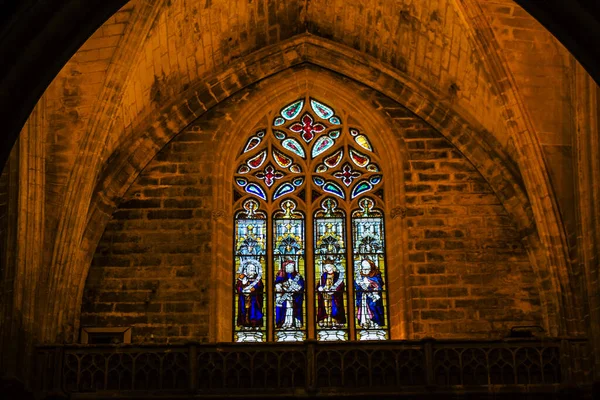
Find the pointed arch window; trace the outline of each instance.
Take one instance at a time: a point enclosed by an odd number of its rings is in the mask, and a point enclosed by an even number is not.
[[[248,138],[238,158],[234,175],[234,197],[236,212],[234,216],[234,292],[233,338],[235,342],[300,341],[312,338],[323,341],[368,340],[384,340],[389,338],[389,322],[387,305],[383,190],[384,180],[377,153],[363,129],[355,124],[345,124],[347,117],[338,115],[333,108],[316,99],[307,97],[283,106],[276,115],[270,117],[271,125],[257,130]]]

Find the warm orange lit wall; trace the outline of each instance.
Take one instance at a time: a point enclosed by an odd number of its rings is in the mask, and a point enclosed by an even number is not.
[[[406,160],[403,180],[387,181],[387,187],[405,185],[405,209],[388,210],[388,229],[398,228],[408,240],[401,242],[388,240],[390,291],[392,302],[406,302],[406,314],[393,315],[393,323],[406,329],[395,329],[397,339],[410,337],[463,338],[503,337],[513,325],[543,325],[535,277],[512,221],[489,186],[468,160],[435,130],[403,107],[369,89],[348,82],[348,88],[364,99],[371,97],[375,106],[371,112],[384,115],[395,135],[392,139],[404,150],[401,155],[381,150],[381,156]],[[186,129],[167,145],[145,169],[128,191],[108,225],[95,253],[85,289],[81,320],[81,326],[133,326],[133,340],[167,342],[187,340],[214,340],[209,333],[209,311],[216,300],[210,286],[213,252],[231,252],[230,239],[218,244],[212,240],[214,221],[213,209],[228,209],[228,205],[214,204],[213,195],[223,185],[215,168],[219,168],[207,154],[216,154],[223,129],[218,127],[233,115],[244,115],[244,106],[228,100]],[[230,148],[240,149],[250,131],[236,138]],[[217,318],[224,324],[232,317],[229,311]],[[228,271],[230,265],[221,265],[219,270]]]

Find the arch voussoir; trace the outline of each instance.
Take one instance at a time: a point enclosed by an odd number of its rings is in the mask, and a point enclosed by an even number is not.
[[[78,258],[78,265],[86,271],[90,264],[94,249],[116,205],[131,183],[163,146],[188,125],[220,102],[237,92],[289,68],[295,68],[302,64],[312,64],[366,84],[412,111],[448,138],[479,170],[497,194],[523,234],[535,231],[536,223],[531,212],[531,207],[520,176],[516,176],[507,156],[486,142],[487,135],[481,135],[484,129],[463,110],[455,109],[452,104],[441,103],[435,93],[404,76],[395,73],[382,64],[365,58],[363,54],[310,35],[302,35],[290,41],[255,52],[246,58],[242,58],[224,71],[196,84],[165,106],[154,121],[146,120],[117,148],[108,168],[103,171],[91,202],[93,211],[88,220],[82,247],[85,251]],[[545,312],[552,320],[548,325],[560,325],[563,311],[560,307],[557,312]],[[152,143],[150,147],[135,145],[145,141]],[[84,280],[77,289],[81,298]],[[127,168],[123,167],[132,160],[136,160]],[[146,118],[154,118],[155,112]]]

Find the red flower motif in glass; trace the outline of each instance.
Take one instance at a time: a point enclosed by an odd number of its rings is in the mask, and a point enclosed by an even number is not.
[[[275,170],[273,166],[269,164],[267,167],[265,167],[264,171],[258,172],[254,175],[258,178],[264,180],[266,185],[269,187],[271,187],[276,179],[280,179],[283,178],[284,174],[282,172]]]
[[[314,138],[316,134],[323,132],[326,128],[326,126],[318,122],[315,123],[313,118],[310,114],[306,113],[301,117],[301,122],[297,122],[291,125],[289,129],[296,133],[300,133],[305,142],[310,142]]]
[[[339,172],[334,173],[334,177],[341,179],[343,183],[347,186],[351,185],[353,180],[361,176],[361,173],[357,171],[353,171],[351,165],[347,163],[342,167],[342,171],[337,171]]]

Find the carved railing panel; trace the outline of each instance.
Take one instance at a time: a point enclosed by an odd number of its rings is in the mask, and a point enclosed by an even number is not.
[[[491,393],[516,391],[556,392],[563,386],[589,383],[587,348],[584,340],[536,340],[475,342],[426,340],[419,342],[324,343],[312,342],[285,345],[271,344],[189,345],[153,346],[47,346],[38,348],[37,382],[39,393],[65,393],[74,398],[93,395],[118,397],[120,393],[151,392],[154,397],[167,397],[175,392],[179,396],[217,396],[238,395],[257,396],[338,394],[375,393],[410,393],[487,391]]]

